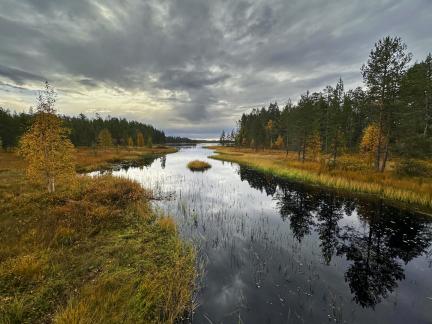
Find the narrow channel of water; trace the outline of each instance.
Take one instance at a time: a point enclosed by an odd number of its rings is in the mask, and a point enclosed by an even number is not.
[[[198,297],[199,306],[193,317],[193,323],[322,323],[326,322],[353,323],[432,323],[432,219],[389,206],[382,202],[349,198],[326,190],[295,184],[233,164],[207,159],[212,152],[199,145],[195,147],[182,147],[179,152],[147,162],[146,166],[125,168],[113,172],[114,175],[131,178],[152,189],[160,199],[153,203],[155,208],[176,218],[181,235],[196,244],[205,263],[204,281]],[[185,164],[194,158],[211,162],[212,168],[204,173],[188,171]]]

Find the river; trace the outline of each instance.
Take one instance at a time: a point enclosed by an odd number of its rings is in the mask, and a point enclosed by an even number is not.
[[[213,152],[199,145],[188,147],[181,147],[178,152],[161,158],[148,160],[145,166],[124,168],[113,171],[114,175],[130,178],[153,190],[157,198],[152,205],[161,213],[173,215],[183,238],[192,242],[197,247],[204,270],[197,298],[198,306],[191,319],[195,323],[432,323],[432,218],[390,206],[381,201],[352,197],[322,189],[290,182],[234,164],[206,158]],[[210,162],[212,168],[205,172],[191,172],[185,165],[194,158]]]

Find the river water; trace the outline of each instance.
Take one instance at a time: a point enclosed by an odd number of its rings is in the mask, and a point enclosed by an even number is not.
[[[205,270],[197,299],[199,305],[192,317],[192,323],[432,323],[432,218],[392,207],[383,202],[349,197],[330,191],[294,183],[254,171],[236,164],[207,159],[213,152],[199,145],[194,147],[181,147],[179,152],[145,162],[146,166],[125,168],[113,171],[114,175],[135,179],[147,188],[152,188],[159,199],[153,202],[154,208],[175,218],[182,237],[196,245]],[[185,165],[194,158],[210,162],[212,168],[205,172],[191,172]]]

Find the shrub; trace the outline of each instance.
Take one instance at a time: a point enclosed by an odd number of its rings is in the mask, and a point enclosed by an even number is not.
[[[346,171],[361,171],[370,170],[371,168],[369,162],[364,159],[363,159],[358,156],[353,156],[346,155],[339,157],[339,158],[334,166],[332,160],[330,160],[327,164],[329,169],[336,169]]]
[[[104,205],[113,205],[124,206],[132,201],[136,201],[150,195],[136,182],[119,178],[115,178],[108,176],[103,176],[97,181],[92,182],[85,190],[84,194],[88,201],[100,203]]]
[[[411,159],[405,159],[396,164],[395,173],[400,176],[410,176],[427,177],[431,177],[432,175],[432,170],[425,162],[417,160]]]

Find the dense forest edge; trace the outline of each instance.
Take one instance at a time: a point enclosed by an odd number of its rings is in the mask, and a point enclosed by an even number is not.
[[[220,137],[221,149],[216,158],[246,164],[257,169],[293,179],[356,192],[371,193],[383,198],[432,207],[432,54],[428,54],[424,60],[410,65],[412,57],[403,41],[397,37],[385,37],[377,42],[371,51],[368,60],[361,68],[364,86],[346,90],[342,78],[333,86],[326,86],[324,90],[311,93],[307,90],[294,105],[290,100],[281,108],[276,102],[242,115],[235,130],[228,132],[223,131]]]
[[[60,116],[65,126],[70,130],[69,137],[74,146],[79,147],[92,147],[100,145],[102,140],[108,137],[108,141],[104,142],[105,146],[147,146],[151,147],[154,144],[196,143],[197,141],[186,137],[172,136],[166,136],[164,131],[159,130],[150,125],[135,121],[129,121],[124,118],[111,117],[103,118],[97,113],[95,118],[90,118],[82,113],[77,116]],[[31,125],[34,118],[33,108],[26,112],[17,113],[5,108],[0,107],[0,148],[9,151],[17,147],[20,138]]]

